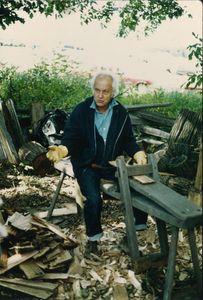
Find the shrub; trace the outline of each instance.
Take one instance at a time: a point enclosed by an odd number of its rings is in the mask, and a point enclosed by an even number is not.
[[[10,98],[14,101],[16,108],[28,109],[32,102],[39,102],[43,103],[45,110],[52,110],[58,108],[66,110],[70,110],[83,99],[92,94],[89,85],[89,74],[76,73],[75,70],[76,69],[75,62],[68,62],[62,54],[55,54],[55,59],[49,64],[44,61],[42,61],[33,68],[23,72],[19,72],[17,68],[13,66],[10,67],[3,65],[0,70],[0,97],[2,100],[6,100]],[[126,89],[124,82],[122,82],[121,89],[121,95],[117,98],[125,105],[141,104],[152,103],[163,103],[170,102],[172,106],[156,108],[152,110],[160,112],[170,117],[176,117],[182,108],[186,108],[193,111],[202,111],[202,99],[201,95],[194,92],[167,92],[161,89],[143,95],[139,95],[134,87],[130,91],[126,96],[124,92]]]
[[[59,108],[68,110],[84,98],[90,93],[90,89],[88,85],[88,77],[81,74],[73,73],[72,68],[62,56],[58,55],[56,59],[50,64],[43,61],[31,69],[22,72],[18,72],[16,67],[3,67],[0,71],[1,84],[0,87],[0,96],[3,101],[9,98],[13,100],[17,108],[28,108],[32,102],[39,102],[43,103],[46,110],[50,110],[55,108]]]

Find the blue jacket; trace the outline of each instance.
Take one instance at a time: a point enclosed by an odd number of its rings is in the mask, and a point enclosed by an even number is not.
[[[129,115],[125,108],[118,101],[118,105],[114,106],[111,122],[107,136],[106,145],[98,133],[94,121],[95,110],[90,107],[94,97],[90,97],[77,105],[71,114],[66,124],[61,144],[67,146],[71,160],[74,172],[77,172],[77,169],[84,168],[91,165],[93,163],[97,163],[103,166],[108,166],[108,161],[115,160],[118,155],[123,155],[125,151],[131,158],[139,149],[139,148],[133,135],[133,133]]]

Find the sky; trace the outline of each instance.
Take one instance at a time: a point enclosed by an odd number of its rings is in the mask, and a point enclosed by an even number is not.
[[[122,73],[127,77],[152,81],[155,86],[160,86],[168,89],[177,87],[181,85],[185,79],[187,75],[178,75],[177,72],[181,73],[194,71],[194,62],[188,61],[187,57],[181,57],[180,51],[185,51],[188,45],[196,42],[192,35],[192,31],[202,36],[202,3],[198,0],[180,0],[181,5],[186,5],[188,12],[192,14],[193,18],[189,18],[185,16],[172,21],[165,21],[156,31],[147,38],[143,36],[137,39],[135,32],[131,32],[127,38],[118,38],[116,35],[118,28],[118,22],[117,18],[113,18],[112,22],[108,25],[107,29],[101,29],[100,23],[96,22],[81,26],[79,16],[76,14],[65,16],[61,19],[56,19],[53,17],[46,17],[42,15],[35,15],[33,19],[27,19],[25,24],[16,23],[11,25],[5,30],[0,30],[0,41],[11,43],[24,43],[27,47],[0,47],[0,61],[4,63],[17,65],[22,70],[32,67],[42,59],[50,60],[53,59],[53,52],[61,53],[74,60],[80,63],[80,69],[85,71],[103,67]],[[69,48],[64,49],[64,45],[69,45],[74,47],[73,49]],[[33,48],[34,44],[38,47]]]

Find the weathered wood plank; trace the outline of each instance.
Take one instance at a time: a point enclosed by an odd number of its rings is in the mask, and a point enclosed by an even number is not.
[[[166,139],[168,139],[170,135],[169,133],[159,129],[144,125],[140,125],[139,128],[140,131],[150,135]]]
[[[133,176],[133,179],[141,183],[142,184],[150,184],[155,182],[153,179],[145,175],[140,175],[138,176]]]
[[[25,274],[28,279],[31,279],[39,277],[43,275],[44,275],[44,273],[41,268],[37,265],[33,259],[29,259],[29,260],[24,262],[19,265],[19,267]]]
[[[54,232],[54,233],[68,242],[68,241],[72,244],[77,244],[76,240],[74,240],[69,237],[60,230],[59,227],[56,226],[46,221],[35,216],[33,216],[32,224],[33,223],[35,225],[41,226],[47,228],[51,231]]]
[[[139,183],[132,179],[130,179],[129,182],[131,187],[137,191],[153,201],[162,207],[167,211],[180,220],[184,220],[188,218],[192,218],[194,216],[201,216],[202,212],[202,210],[195,205],[187,198],[179,194],[166,186],[159,182],[156,182],[149,185],[143,185]]]
[[[9,132],[12,137],[12,138],[17,149],[22,146],[25,142],[25,140],[16,112],[13,101],[10,99],[2,103],[5,105],[4,114],[6,125]]]
[[[52,291],[56,289],[58,285],[58,284],[49,283],[39,280],[29,280],[18,278],[11,278],[13,279],[1,277],[0,280],[6,282],[13,282],[15,279],[15,284],[18,285],[18,284],[27,287],[29,287],[42,289],[48,291]]]
[[[171,105],[173,103],[165,102],[167,103],[162,103],[146,104],[142,104],[130,105],[126,105],[125,108],[130,112],[142,109],[151,108],[162,107],[166,107]]]
[[[157,145],[159,146],[164,144],[164,142],[154,139],[146,137],[143,137],[142,140],[143,141],[148,144]]]
[[[31,295],[41,299],[47,299],[52,296],[54,292],[58,286],[58,284],[51,283],[47,283],[38,281],[25,280],[17,278],[7,279],[9,278],[0,278],[0,285],[10,289]]]
[[[10,163],[16,164],[18,161],[18,156],[10,134],[9,133],[6,127],[3,111],[2,105],[2,101],[0,101],[0,136],[1,146],[4,153],[4,154]]]
[[[72,276],[67,273],[47,273],[40,277],[42,279],[55,280],[60,279],[64,280],[72,277],[74,278],[74,276]]]
[[[7,265],[8,266],[4,268],[0,268],[0,274],[3,274],[14,267],[20,264],[29,259],[38,253],[38,250],[37,250],[24,254],[16,254],[8,258]]]
[[[151,164],[141,165],[137,165],[133,164],[135,165],[128,165],[127,168],[127,172],[128,176],[135,176],[142,175],[146,175],[151,173],[152,175],[153,171],[152,166]],[[118,177],[118,171],[116,171],[115,176]]]
[[[77,207],[76,203],[67,203],[67,206],[69,207],[62,208],[58,208],[53,210],[52,215],[53,216],[60,216],[73,214],[77,214]],[[38,212],[34,213],[34,215],[40,218],[42,218],[42,219],[47,217],[48,211],[44,211],[42,212]]]
[[[169,118],[159,113],[146,111],[138,111],[137,114],[138,118],[142,117],[141,118],[150,122],[152,122],[159,125],[159,126],[168,127],[172,127],[175,121],[175,119]]]
[[[71,260],[72,258],[72,257],[69,251],[67,250],[61,250],[59,254],[57,255],[56,259],[52,261],[49,265],[51,268],[59,265],[66,262]]]

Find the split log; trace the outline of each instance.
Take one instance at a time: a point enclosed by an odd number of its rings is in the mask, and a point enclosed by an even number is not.
[[[19,149],[18,153],[20,160],[28,164],[29,165],[33,166],[34,170],[40,175],[43,176],[48,172],[52,171],[53,169],[51,162],[46,158],[47,149],[40,144],[34,141],[32,141],[25,144]]]

